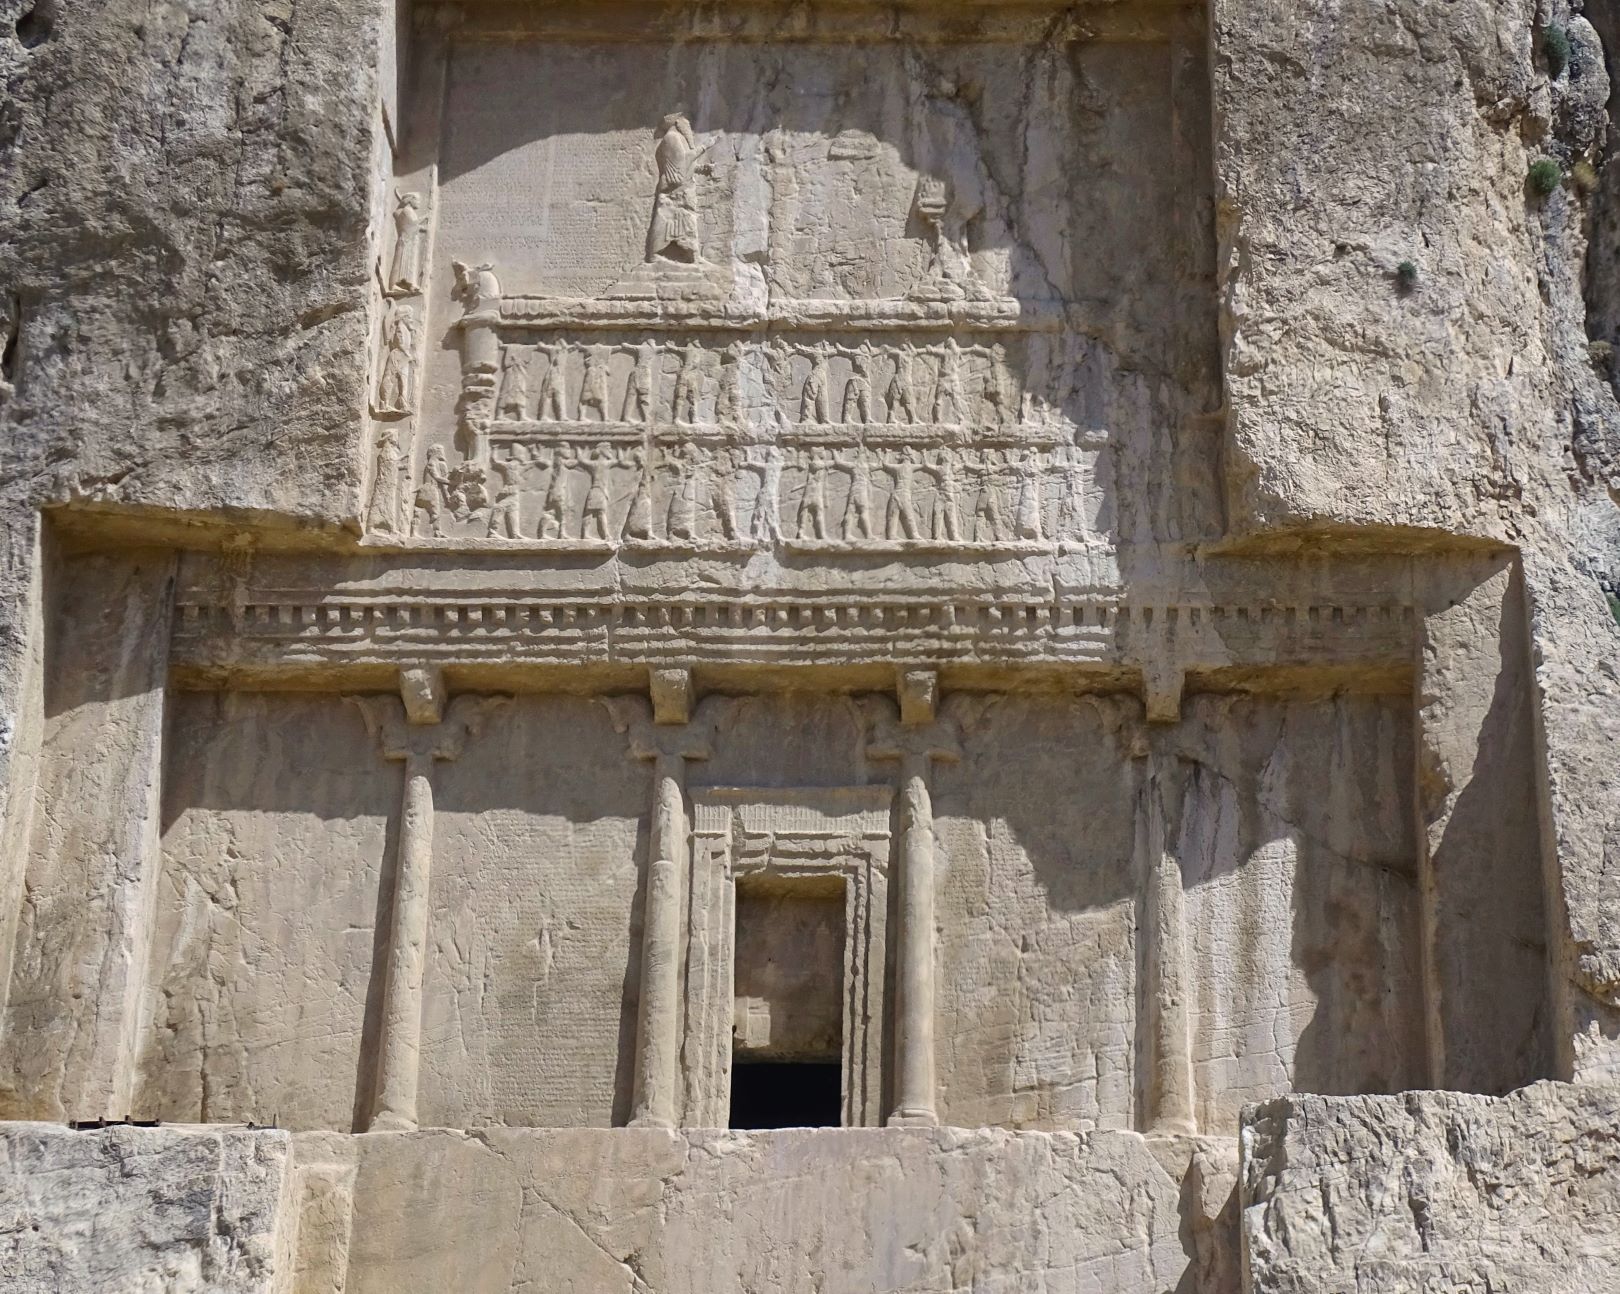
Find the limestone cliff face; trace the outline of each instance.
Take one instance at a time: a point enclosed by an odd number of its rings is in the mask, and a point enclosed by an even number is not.
[[[1610,79],[1597,27],[1614,22],[1610,6],[1594,4],[1591,20],[1564,4],[1336,5],[1234,0],[1213,5],[1227,427],[1227,481],[1231,535],[1262,544],[1340,535],[1338,542],[1424,545],[1486,540],[1515,546],[1525,561],[1549,799],[1573,944],[1576,1001],[1578,1068],[1610,1069],[1620,930],[1605,894],[1620,838],[1614,765],[1620,663],[1599,580],[1614,580],[1615,461],[1620,425],[1606,343],[1614,334]],[[1545,160],[1559,168],[1551,192],[1538,193],[1530,169]],[[1570,54],[1549,67],[1547,32],[1564,33]]]
[[[354,525],[362,476],[361,431],[369,333],[366,258],[373,223],[375,158],[382,150],[378,59],[383,12],[381,4],[111,3],[97,0],[15,0],[0,13],[0,496],[0,745],[6,833],[26,832],[27,790],[42,721],[25,700],[38,665],[26,644],[38,623],[41,508],[67,505],[288,527]]]
[[[1595,1243],[1620,1177],[1609,1145],[1620,1059],[1620,623],[1620,283],[1620,0],[1114,0],[1071,5],[465,0],[0,0],[0,1116],[280,1121],[297,1132],[0,1127],[0,1277],[25,1289],[737,1291],[1200,1290],[1607,1288],[1616,1260]],[[785,988],[823,974],[865,1035],[840,1038],[845,1122],[971,1124],[749,1135],[723,1130],[735,1029],[768,1061]],[[813,878],[820,913],[780,939],[781,857]],[[773,966],[733,1025],[734,963],[793,943],[792,976]],[[677,352],[666,427],[636,382]],[[542,173],[569,219],[531,218]],[[83,1253],[100,1224],[136,1239]],[[734,868],[763,884],[738,906]]]
[[[28,509],[82,500],[178,511],[275,515],[288,522],[339,524],[355,516],[360,462],[357,439],[367,359],[366,264],[380,126],[378,99],[381,4],[118,3],[99,0],[14,0],[0,12],[0,68],[6,104],[0,123],[0,206],[7,235],[0,246],[0,307],[6,339],[3,478],[14,541]]]

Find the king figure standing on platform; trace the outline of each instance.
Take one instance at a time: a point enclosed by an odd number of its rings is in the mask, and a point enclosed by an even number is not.
[[[655,158],[658,175],[646,259],[649,263],[664,260],[697,265],[701,260],[698,227],[692,181],[697,160],[706,149],[697,146],[692,126],[684,114],[676,113],[663,118],[658,130]]]

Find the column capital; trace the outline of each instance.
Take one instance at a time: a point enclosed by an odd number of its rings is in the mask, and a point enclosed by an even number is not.
[[[627,736],[631,759],[646,760],[673,757],[683,759],[705,759],[710,758],[715,732],[732,705],[731,697],[706,697],[693,708],[688,723],[671,723],[658,718],[655,703],[647,697],[632,694],[597,698],[607,710],[616,731]]]
[[[435,666],[423,667],[405,667],[400,670],[400,691],[406,719],[410,724],[422,726],[437,724],[443,720],[446,702],[446,693],[442,670]]]
[[[436,761],[457,759],[463,751],[468,740],[479,734],[492,713],[513,699],[504,695],[467,693],[450,700],[440,721],[428,724],[410,720],[406,701],[403,697],[385,694],[349,695],[344,698],[359,707],[369,732],[378,745],[379,753],[386,760],[405,761],[415,758]]]
[[[885,697],[868,697],[863,707],[866,730],[864,754],[867,759],[877,761],[905,760],[920,758],[930,761],[958,762],[962,755],[959,724],[949,715],[921,723],[908,723],[893,701]]]
[[[937,717],[938,693],[938,671],[932,668],[901,667],[898,671],[896,689],[899,705],[901,723],[909,727],[920,727],[933,723]]]
[[[661,725],[684,725],[691,721],[695,695],[691,671],[684,667],[654,667],[649,670],[649,689],[654,723]]]

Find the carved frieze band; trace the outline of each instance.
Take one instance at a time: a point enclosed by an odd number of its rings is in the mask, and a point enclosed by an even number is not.
[[[1405,605],[1141,605],[1113,600],[992,601],[919,596],[886,600],[869,597],[688,601],[588,597],[411,595],[245,594],[239,602],[210,601],[200,591],[180,594],[174,651],[182,665],[213,669],[247,661],[265,664],[355,660],[505,660],[563,664],[673,660],[854,662],[907,657],[930,660],[1111,665],[1169,655],[1187,667],[1230,665],[1262,667],[1294,663],[1403,666],[1410,661],[1414,611]]]
[[[1028,373],[1055,365],[1049,352],[1011,364],[1005,344],[993,339],[884,343],[833,335],[800,340],[666,336],[601,340],[575,332],[533,342],[502,339],[489,359],[466,365],[461,403],[468,453],[455,465],[443,445],[429,446],[407,520],[397,487],[387,487],[373,510],[373,531],[424,539],[524,541],[559,549],[753,550],[778,545],[797,551],[956,551],[965,556],[1077,549],[1095,544],[1102,526],[1098,460],[1107,444],[1059,425],[1047,380],[1031,388]],[[379,454],[379,484],[399,481],[401,463],[385,438]]]

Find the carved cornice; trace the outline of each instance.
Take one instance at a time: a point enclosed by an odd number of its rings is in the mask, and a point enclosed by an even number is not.
[[[949,333],[965,328],[993,331],[1059,331],[1069,322],[1069,312],[1061,303],[1022,301],[1010,298],[932,302],[901,299],[774,299],[765,306],[741,306],[727,302],[608,300],[600,298],[565,298],[511,294],[460,321],[460,326],[496,325],[504,328],[546,330],[574,328],[753,331],[872,331],[895,330]]]
[[[373,591],[352,595],[316,590],[245,591],[237,598],[211,597],[196,589],[180,593],[173,651],[180,666],[204,670],[345,662],[524,663],[565,664],[697,663],[852,664],[887,660],[1140,667],[1149,660],[1169,659],[1184,669],[1409,665],[1414,640],[1415,610],[1407,604],[1139,602],[1120,597],[882,595],[863,593],[708,598],[573,594]]]

